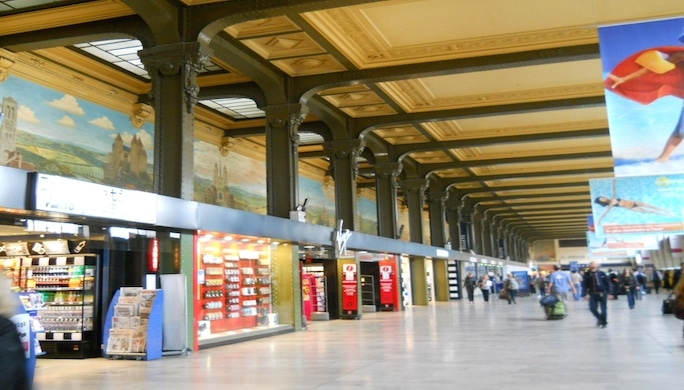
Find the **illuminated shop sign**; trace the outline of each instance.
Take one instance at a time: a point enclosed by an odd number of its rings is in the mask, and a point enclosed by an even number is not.
[[[157,207],[155,194],[112,187],[75,180],[61,177],[42,174],[35,174],[34,189],[32,193],[34,198],[33,207],[38,210],[76,215],[116,219],[151,224],[156,223],[156,215]]]

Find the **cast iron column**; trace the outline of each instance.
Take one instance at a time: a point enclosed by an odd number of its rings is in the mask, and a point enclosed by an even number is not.
[[[196,78],[199,72],[210,57],[210,51],[196,42],[156,46],[140,51],[139,55],[152,80],[151,102],[155,110],[154,161],[154,191],[159,194],[189,200],[194,199],[194,108],[197,102],[199,89]]]
[[[385,163],[376,163],[374,167],[375,173],[378,232],[379,236],[393,239],[397,238],[398,230],[397,223],[398,219],[397,212],[397,186],[396,179],[402,169],[401,163],[395,162],[387,162]]]
[[[460,247],[460,240],[461,236],[459,218],[459,208],[460,200],[455,189],[452,189],[447,192],[447,197],[445,202],[446,218],[448,225],[448,234],[447,241],[451,246],[452,249],[459,250],[465,250]]]
[[[336,140],[325,142],[324,147],[325,154],[329,156],[331,165],[332,175],[335,185],[335,205],[336,221],[343,220],[343,225],[344,229],[355,230],[356,210],[356,176],[358,172],[357,158],[363,150],[363,145],[361,141],[357,139],[350,139],[348,140]]]
[[[430,236],[431,246],[444,247],[446,242],[445,231],[445,203],[447,195],[447,192],[437,187],[438,183],[430,180],[428,192]]]
[[[400,181],[400,184],[404,191],[409,214],[409,224],[410,242],[423,243],[423,208],[425,195],[425,191],[428,187],[428,183],[426,179],[413,178]]]
[[[267,209],[268,215],[285,218],[289,218],[290,212],[296,209],[299,199],[298,147],[299,143],[298,129],[306,116],[306,111],[299,103],[290,105],[270,106],[265,108],[266,116],[266,151],[267,183]]]

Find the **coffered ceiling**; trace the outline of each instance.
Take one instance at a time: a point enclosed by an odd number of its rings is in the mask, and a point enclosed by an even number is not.
[[[477,1],[429,0],[348,1],[296,0],[284,2],[197,0],[168,0],[24,1],[3,1],[0,7],[0,47],[21,55],[39,55],[78,70],[103,69],[102,80],[139,95],[149,92],[149,78],[86,52],[81,44],[115,38],[138,39],[150,44],[149,31],[123,38],[118,25],[154,24],[154,14],[181,20],[186,26],[223,24],[198,31],[203,43],[231,50],[215,50],[209,69],[198,77],[202,89],[255,83],[259,85],[274,74],[287,81],[306,103],[318,107],[306,120],[311,123],[328,121],[327,114],[352,124],[350,138],[360,137],[376,148],[363,154],[357,186],[373,187],[372,166],[380,154],[409,167],[468,200],[470,207],[486,210],[493,220],[529,242],[541,239],[584,237],[590,206],[588,179],[614,176],[605,105],[597,28],[602,25],[683,16],[684,4],[679,0],[575,0]],[[248,115],[236,115],[224,104],[206,99],[197,106],[197,117],[208,125],[197,134],[218,143],[222,136],[245,137],[256,144],[263,144],[263,117],[252,107]],[[299,150],[311,166],[326,170],[328,162],[322,152],[322,137],[308,137]],[[100,23],[96,39],[87,33],[94,23]],[[245,68],[246,58],[255,66]]]

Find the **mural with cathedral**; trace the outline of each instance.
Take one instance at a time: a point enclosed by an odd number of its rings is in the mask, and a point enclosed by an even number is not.
[[[2,109],[0,131],[0,165],[51,174],[119,187],[148,191],[153,191],[153,150],[154,124],[143,122],[139,128],[132,124],[130,116],[74,96],[64,91],[59,91],[10,75],[0,85],[0,96],[2,100]]]
[[[195,201],[263,214],[267,214],[266,173],[266,165],[262,155],[248,157],[248,148],[236,144],[227,155],[222,156],[217,145],[196,139],[194,145],[194,175]],[[335,213],[334,184],[329,176],[314,177],[304,173],[300,165],[299,183],[300,191],[300,203],[308,198],[307,213],[307,222],[331,227],[335,226]],[[373,195],[365,193],[359,197],[359,221],[357,230],[372,234],[377,234],[377,220]]]

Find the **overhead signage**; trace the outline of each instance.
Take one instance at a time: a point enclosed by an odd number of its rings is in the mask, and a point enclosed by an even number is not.
[[[156,223],[157,203],[156,194],[107,186],[56,176],[41,174],[35,174],[34,178],[33,201],[32,207],[37,210],[75,215],[105,218],[152,224]]]
[[[666,233],[679,234],[684,233],[684,175],[662,175],[658,176],[640,176],[590,180],[590,191],[592,203],[592,211],[596,236],[601,237],[620,235],[662,234]]]

